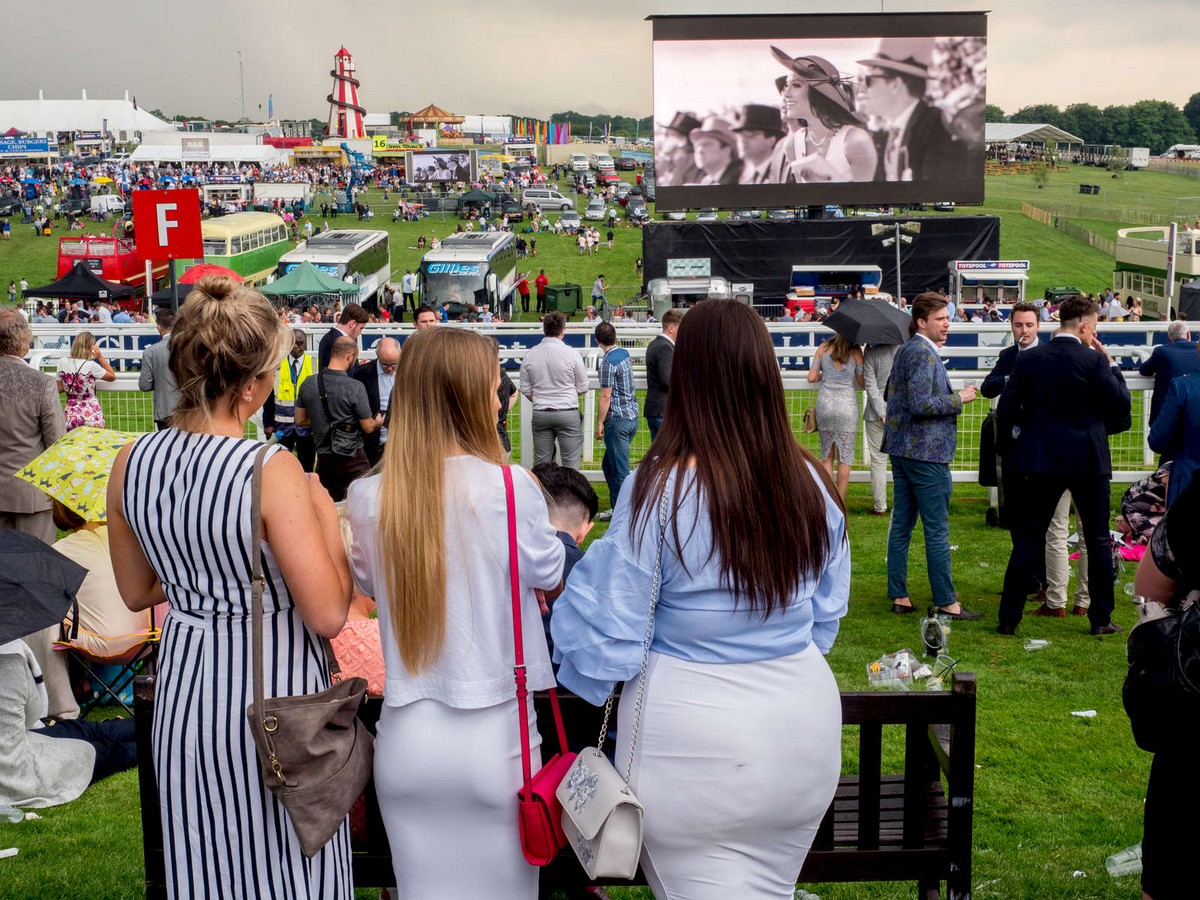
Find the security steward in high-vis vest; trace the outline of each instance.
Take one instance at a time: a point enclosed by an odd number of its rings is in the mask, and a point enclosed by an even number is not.
[[[295,404],[300,385],[314,374],[315,365],[313,358],[306,354],[307,336],[301,329],[295,329],[292,349],[282,362],[275,381],[273,403],[269,399],[263,411],[264,431],[275,434],[281,444],[290,451],[294,451],[305,472],[312,472],[315,466],[316,450],[311,427],[295,425]]]

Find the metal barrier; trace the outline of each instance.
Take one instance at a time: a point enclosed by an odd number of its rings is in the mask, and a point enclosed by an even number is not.
[[[1125,376],[1133,398],[1133,428],[1110,439],[1115,482],[1134,482],[1154,468],[1154,457],[1147,445],[1149,399],[1154,379],[1135,375]],[[138,392],[136,372],[120,372],[115,382],[97,384],[108,428],[132,432],[148,432],[154,429],[151,394]],[[981,398],[966,407],[958,422],[958,449],[950,470],[955,481],[973,483],[977,478],[980,429],[991,404]],[[599,354],[594,350],[590,356],[589,388],[581,403],[582,425],[584,441],[582,469],[590,480],[603,481],[600,466],[604,450],[602,441],[595,441],[594,434],[599,386],[594,370]],[[785,400],[794,435],[815,455],[819,455],[819,435],[802,432],[805,411],[816,403],[816,385],[808,384],[802,375],[783,373]],[[533,466],[532,407],[519,393],[508,417],[513,460],[525,466]],[[865,433],[860,426],[857,437],[851,480],[862,483],[868,480]],[[642,422],[631,446],[631,461],[635,464],[649,449],[649,430]],[[956,390],[972,383],[980,384],[988,370],[953,372],[951,381]],[[262,436],[261,421],[257,415],[247,428],[247,436]],[[645,388],[645,375],[634,375],[640,401]],[[40,363],[52,363],[52,357],[42,355]],[[514,380],[519,386],[519,373],[514,373]],[[860,401],[865,403],[865,393],[860,392]]]

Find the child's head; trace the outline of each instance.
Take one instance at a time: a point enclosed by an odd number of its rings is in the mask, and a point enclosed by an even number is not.
[[[592,528],[594,518],[598,512],[599,502],[596,493],[584,475],[577,470],[550,463],[535,466],[532,472],[539,480],[550,501],[548,505],[550,521],[557,530],[569,534],[579,545]]]

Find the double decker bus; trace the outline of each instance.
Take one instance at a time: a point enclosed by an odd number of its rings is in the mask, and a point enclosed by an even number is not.
[[[119,301],[120,305],[131,310],[141,306],[140,296],[145,293],[145,264],[137,259],[135,240],[124,237],[80,234],[81,235],[60,237],[56,273],[58,278],[67,275],[78,262],[83,262],[89,270],[105,280],[134,287],[137,292],[133,298]],[[168,264],[165,260],[151,263],[151,276],[154,283],[166,277]],[[119,229],[123,223],[118,223]]]
[[[250,285],[261,285],[271,280],[280,259],[291,247],[287,225],[281,217],[272,213],[258,212],[245,212],[203,220],[202,235],[205,262],[226,267],[236,272]]]

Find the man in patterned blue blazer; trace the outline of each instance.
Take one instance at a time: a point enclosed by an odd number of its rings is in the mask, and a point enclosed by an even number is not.
[[[948,518],[952,484],[949,466],[956,451],[957,419],[965,404],[975,400],[976,390],[973,385],[955,393],[937,351],[947,339],[950,321],[947,298],[930,291],[917,296],[912,305],[911,337],[896,353],[886,392],[887,407],[882,451],[890,455],[893,471],[894,495],[887,554],[888,592],[894,613],[903,614],[916,611],[910,600],[907,579],[909,545],[918,514],[925,534],[927,568],[935,606],[940,614],[961,620],[982,618],[959,604],[951,579]]]

